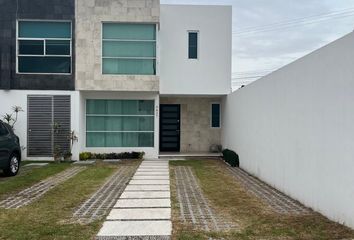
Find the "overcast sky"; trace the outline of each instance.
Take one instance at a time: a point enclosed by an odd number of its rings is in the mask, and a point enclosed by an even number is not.
[[[161,3],[172,4],[210,4],[233,5],[233,72],[234,82],[253,80],[252,77],[265,75],[269,71],[274,70],[283,66],[334,40],[339,38],[354,30],[354,0],[161,0]],[[257,31],[249,33],[244,32],[250,28]],[[283,24],[288,22],[288,24],[282,25],[276,25],[268,26],[271,24]],[[290,20],[297,20],[290,24]],[[325,16],[328,12],[333,14]],[[255,30],[254,27],[261,27]],[[274,29],[269,32],[268,29]]]

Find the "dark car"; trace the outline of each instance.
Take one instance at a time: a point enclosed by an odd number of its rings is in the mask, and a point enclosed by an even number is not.
[[[14,176],[18,173],[20,165],[21,157],[21,151],[20,142],[18,136],[15,135],[11,126],[5,123],[0,120],[0,169],[2,169],[7,176]]]

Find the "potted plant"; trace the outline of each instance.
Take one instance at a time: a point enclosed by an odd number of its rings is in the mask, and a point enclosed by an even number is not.
[[[59,145],[56,145],[54,148],[53,155],[54,161],[59,162],[60,162],[62,158],[62,154],[61,149]]]

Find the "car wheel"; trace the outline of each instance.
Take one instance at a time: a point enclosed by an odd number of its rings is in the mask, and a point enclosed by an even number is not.
[[[10,158],[9,164],[7,169],[5,169],[5,174],[8,176],[13,176],[17,175],[18,172],[20,167],[20,161],[17,155],[15,154],[13,154]]]

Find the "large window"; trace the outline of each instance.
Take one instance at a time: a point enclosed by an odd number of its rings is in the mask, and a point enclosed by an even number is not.
[[[103,66],[102,67],[103,74],[141,75],[156,75],[156,25],[152,24],[134,24],[112,23],[104,23],[103,26],[102,61]]]
[[[17,64],[18,62],[17,71],[18,73],[59,74],[71,74],[71,52],[72,54],[71,45],[72,38],[71,29],[71,22],[57,22],[35,21],[18,21],[17,58]]]
[[[87,100],[86,105],[86,147],[154,147],[154,100]]]
[[[214,103],[212,104],[211,105],[211,127],[214,128],[220,128],[221,126],[221,116],[220,111],[221,113],[220,104],[218,103]]]
[[[198,59],[198,35],[199,35],[197,31],[189,31],[188,34],[188,55],[189,59]]]

